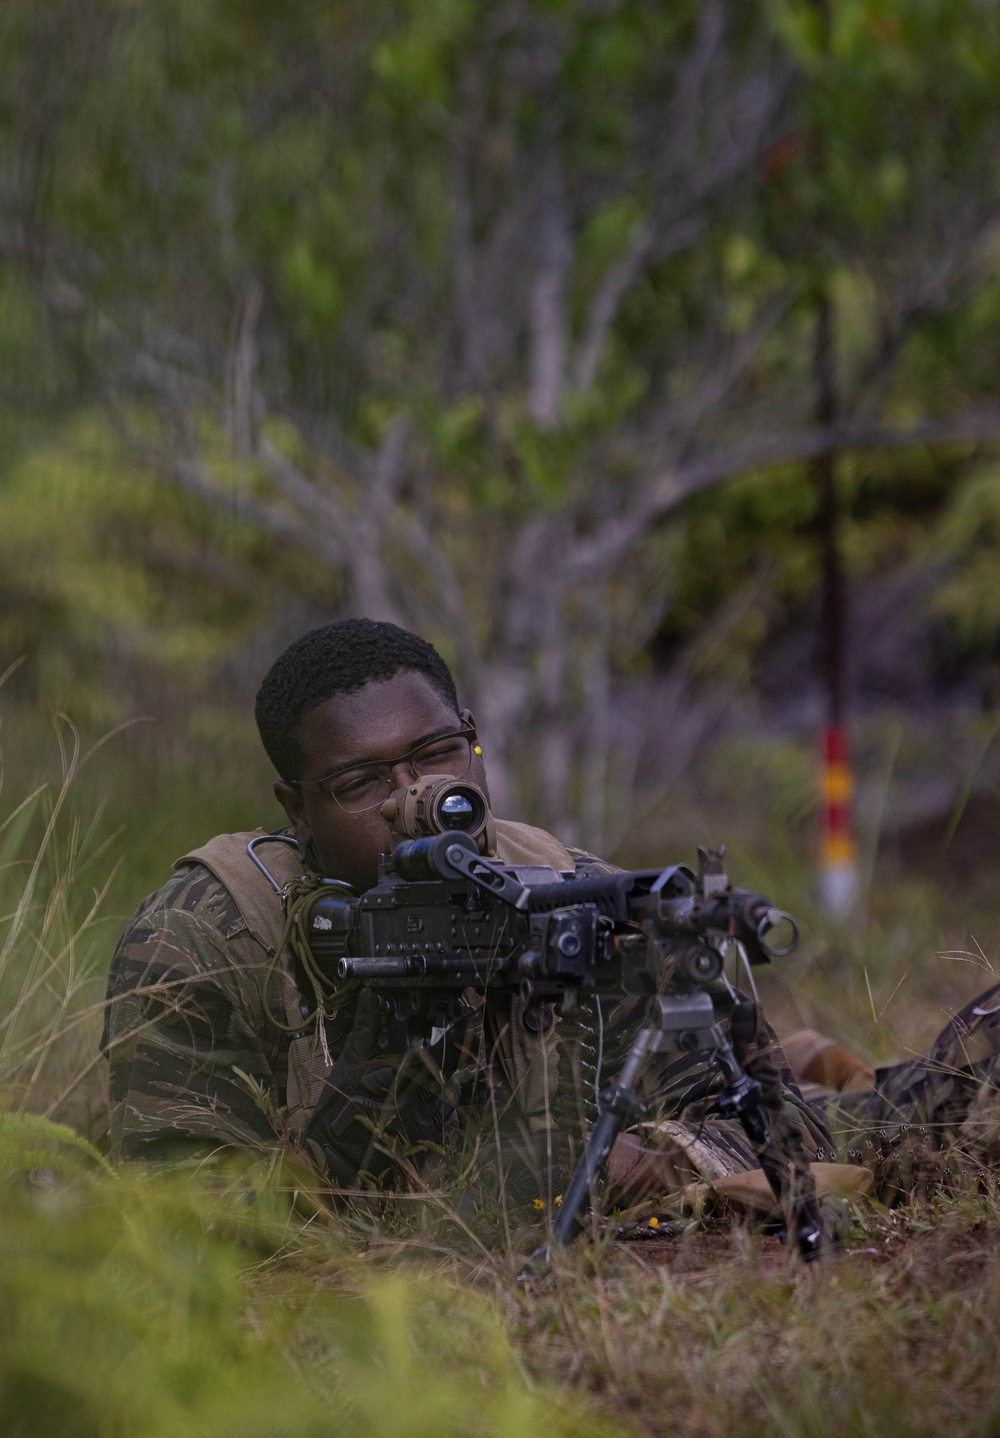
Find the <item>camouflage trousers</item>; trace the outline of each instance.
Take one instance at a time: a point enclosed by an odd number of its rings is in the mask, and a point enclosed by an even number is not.
[[[1000,983],[967,1004],[944,1027],[926,1056],[876,1069],[873,1087],[845,1093],[803,1082],[800,1088],[815,1125],[809,1132],[797,1106],[784,1105],[792,1125],[805,1139],[821,1191],[836,1192],[839,1178],[830,1161],[866,1169],[873,1175],[873,1195],[890,1204],[909,1194],[1000,1177]],[[692,1179],[724,1193],[740,1194],[740,1180],[756,1168],[756,1158],[738,1124],[716,1118],[694,1119],[689,1109],[643,1126],[621,1140],[611,1163],[612,1186],[626,1201],[642,1188],[690,1193]],[[785,1112],[771,1112],[771,1121],[782,1128]]]
[[[903,1195],[1000,1172],[1000,983],[973,999],[948,1022],[925,1057],[878,1068],[872,1089],[843,1093],[807,1090],[807,1102],[832,1135],[841,1161],[864,1165],[875,1174],[875,1194],[889,1204]]]

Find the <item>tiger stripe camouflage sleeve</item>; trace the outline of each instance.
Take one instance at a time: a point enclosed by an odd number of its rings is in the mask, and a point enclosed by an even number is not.
[[[119,943],[110,968],[103,1047],[110,1061],[111,1149],[117,1158],[167,1158],[195,1149],[274,1145],[278,1112],[285,1100],[288,1040],[279,1024],[282,1012],[280,981],[263,946],[253,937],[228,891],[201,866],[182,870],[141,905]]]

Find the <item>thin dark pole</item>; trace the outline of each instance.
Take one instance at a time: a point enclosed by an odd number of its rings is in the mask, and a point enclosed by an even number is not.
[[[848,628],[846,587],[841,554],[841,509],[838,485],[838,453],[833,447],[813,461],[812,472],[817,491],[819,532],[822,562],[821,609],[821,638],[826,716],[822,738],[820,892],[824,907],[836,919],[846,919],[857,905],[858,878],[852,816],[854,784],[847,725],[847,658]],[[817,283],[814,346],[815,419],[820,428],[830,430],[838,420],[835,311],[827,276],[823,274],[824,206],[821,198],[813,218],[815,259],[820,273]],[[820,195],[827,163],[821,126],[816,125],[811,138],[812,166]],[[819,17],[821,44],[826,55],[830,55],[830,0],[813,0]]]
[[[840,543],[840,510],[837,480],[837,452],[831,449],[814,460],[814,476],[818,494],[818,511],[822,560],[821,626],[827,721],[830,726],[843,726],[845,714],[846,646],[847,639],[846,598]],[[814,369],[817,423],[824,428],[830,428],[837,420],[834,347],[833,310],[825,285],[818,296],[815,333]]]

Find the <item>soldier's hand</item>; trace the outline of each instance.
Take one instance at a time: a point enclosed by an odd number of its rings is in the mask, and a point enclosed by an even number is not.
[[[381,1013],[375,993],[364,988],[359,995],[353,1027],[330,1073],[305,1133],[306,1144],[336,1180],[352,1185],[374,1151],[379,1121],[398,1132],[405,1133],[407,1114],[440,1088],[441,1076],[425,1051],[412,1049],[402,1056],[380,1053]]]
[[[389,1056],[379,1053],[381,1014],[376,996],[371,990],[363,989],[358,998],[353,1027],[346,1040],[342,1051],[332,1069],[317,1106],[317,1113],[341,1097],[351,1097],[374,1102],[383,1102],[391,1087],[399,1060],[393,1061]]]

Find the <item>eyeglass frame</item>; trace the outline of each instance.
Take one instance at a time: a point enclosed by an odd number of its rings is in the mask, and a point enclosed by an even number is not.
[[[476,726],[462,719],[462,727],[424,740],[413,746],[404,754],[392,760],[373,761],[341,765],[318,780],[288,780],[290,786],[302,792],[315,793],[332,800],[342,812],[350,814],[370,813],[386,801],[381,799],[363,809],[357,810],[345,809],[335,795],[325,786],[335,779],[356,770],[377,770],[388,769],[391,781],[393,777],[392,772],[398,765],[409,762],[412,756],[422,749],[452,738],[462,737],[469,741],[469,764],[462,774],[451,776],[457,779],[463,778],[471,770],[473,758],[477,757],[476,748],[478,737]]]

